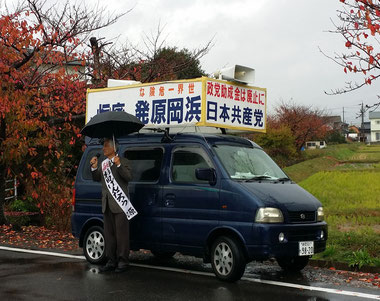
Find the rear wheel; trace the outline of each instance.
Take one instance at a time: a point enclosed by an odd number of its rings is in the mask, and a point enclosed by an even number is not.
[[[99,264],[104,263],[106,258],[105,251],[105,241],[103,229],[99,226],[93,226],[88,229],[85,235],[84,239],[83,248],[84,254],[88,262],[95,264]]]
[[[308,263],[309,261],[309,257],[307,256],[296,256],[294,257],[286,257],[276,258],[277,261],[279,265],[283,270],[291,272],[298,272],[302,270]]]
[[[242,276],[245,270],[246,265],[246,261],[244,257],[243,250],[239,243],[235,239],[225,236],[221,236],[215,240],[211,248],[211,262],[213,270],[216,276],[220,279],[224,281],[233,282],[239,280]]]

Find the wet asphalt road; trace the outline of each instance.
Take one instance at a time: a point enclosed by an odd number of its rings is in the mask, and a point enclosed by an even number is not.
[[[86,261],[78,259],[70,259],[48,256],[13,252],[0,250],[0,300],[267,300],[272,301],[279,300],[283,301],[288,300],[322,301],[329,300],[370,300],[370,299],[295,288],[291,288],[242,280],[234,284],[222,282],[211,276],[199,275],[160,270],[138,266],[131,266],[130,270],[122,274],[109,273],[105,274],[99,274],[96,266],[90,265]],[[270,267],[260,267],[254,272],[248,267],[245,277],[254,279],[265,278],[275,280],[281,276],[277,270]],[[193,267],[197,270],[208,271],[208,267],[199,267],[198,261],[192,262],[179,257],[166,266],[185,269]],[[135,256],[133,261],[138,264],[154,265],[158,263],[148,256]],[[321,286],[319,282],[309,283],[301,273],[290,282],[308,285]],[[357,287],[356,291],[379,296],[379,290],[373,290]],[[277,279],[277,281],[284,281],[284,279]],[[327,282],[324,287],[328,287]]]

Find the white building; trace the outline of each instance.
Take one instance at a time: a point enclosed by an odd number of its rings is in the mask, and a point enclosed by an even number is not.
[[[370,124],[371,134],[371,142],[380,142],[380,112],[375,112],[369,112],[369,117],[371,125]]]
[[[309,149],[313,149],[326,148],[326,146],[327,146],[325,141],[309,141],[307,142],[306,143],[306,148]]]

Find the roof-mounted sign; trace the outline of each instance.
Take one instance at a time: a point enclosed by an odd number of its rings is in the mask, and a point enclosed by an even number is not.
[[[133,85],[100,89],[89,89],[87,92],[86,123],[95,115],[103,112],[123,110],[134,115],[144,123],[146,128],[164,128],[194,126],[206,126],[243,131],[253,131],[266,132],[266,113],[267,93],[265,88],[254,87],[236,83],[203,77],[195,79]]]

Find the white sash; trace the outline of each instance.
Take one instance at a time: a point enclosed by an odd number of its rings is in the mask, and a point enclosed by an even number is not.
[[[138,213],[133,206],[125,193],[121,188],[115,179],[112,173],[111,168],[111,160],[107,158],[102,163],[102,170],[107,188],[113,197],[126,215],[128,220],[132,219]]]

